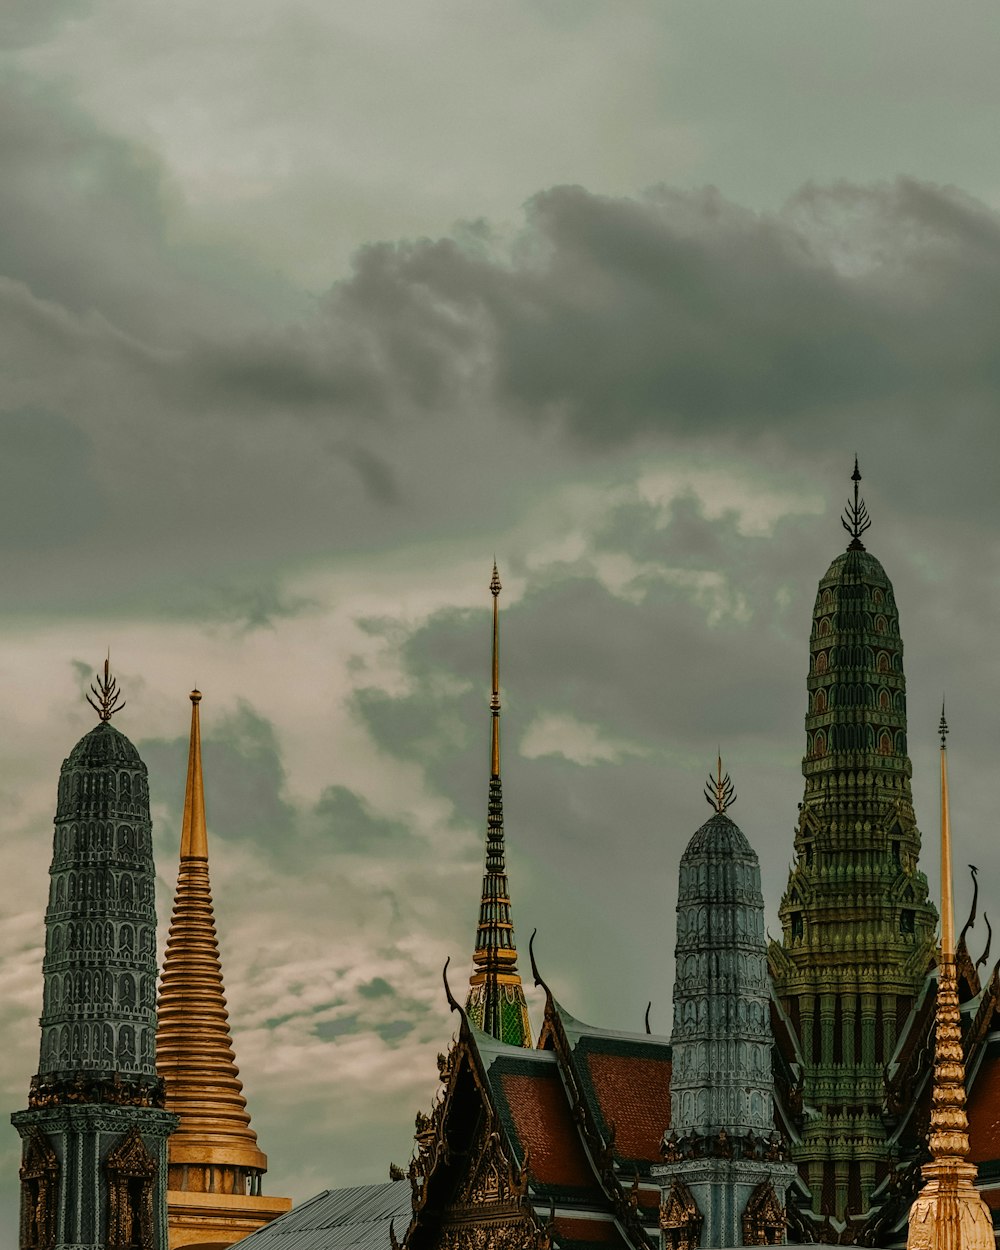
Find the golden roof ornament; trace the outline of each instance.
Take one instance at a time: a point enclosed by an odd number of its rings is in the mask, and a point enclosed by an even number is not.
[[[946,739],[949,731],[942,704],[940,763],[941,789],[941,952],[936,1007],[935,1060],[929,1142],[931,1161],[921,1168],[925,1183],[910,1210],[906,1250],[996,1250],[991,1213],[974,1185],[978,1168],[967,1159],[969,1148],[964,1067],[956,966]]]
[[[113,715],[126,706],[116,679],[110,675],[110,652],[108,652],[103,668],[103,678],[98,673],[90,688],[90,693],[85,696],[88,702],[97,713],[101,722],[109,722]]]
[[[852,537],[852,541],[849,545],[848,550],[865,550],[860,535],[870,528],[872,523],[863,499],[859,497],[859,484],[862,479],[859,469],[857,454],[855,455],[854,470],[852,474],[852,480],[854,484],[854,495],[853,504],[849,502],[842,517],[842,525]]]
[[[728,772],[724,776],[722,770],[721,751],[717,757],[717,774],[714,778],[710,773],[704,792],[706,800],[719,814],[723,814],[736,800],[737,796]]]

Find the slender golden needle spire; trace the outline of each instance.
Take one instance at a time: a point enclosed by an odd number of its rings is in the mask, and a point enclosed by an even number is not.
[[[168,1217],[171,1247],[196,1244],[229,1245],[289,1208],[289,1199],[261,1197],[261,1178],[267,1168],[267,1159],[256,1143],[234,1055],[218,949],[210,881],[201,752],[200,715],[201,692],[191,691],[192,715],[178,878],[160,986],[156,1055],[157,1071],[165,1080],[167,1108],[180,1116],[179,1126],[168,1142]]]
[[[189,755],[181,839],[180,856],[182,860],[194,858],[208,860],[207,831],[205,813],[202,767],[199,705],[202,698],[201,692],[196,688],[191,692],[192,714]]]
[[[499,682],[498,610],[498,600],[501,587],[497,566],[494,560],[490,589],[493,599],[492,669],[492,693],[490,705],[492,718],[491,735],[491,777],[500,777],[500,711]]]
[[[505,862],[505,843],[500,765],[500,727],[498,599],[502,587],[494,560],[490,589],[493,598],[490,769],[485,865],[474,959],[475,968],[470,980],[467,1012],[473,1023],[494,1037],[525,1047],[531,1047],[531,1032],[521,980],[516,967],[517,959]]]
[[[921,1169],[925,1183],[910,1211],[907,1250],[996,1250],[991,1213],[973,1185],[978,1169],[967,1160],[969,1148],[964,1065],[956,969],[946,737],[949,731],[942,705],[940,732],[942,910],[941,915],[941,952],[936,1007],[936,1044],[929,1145],[932,1160]]]

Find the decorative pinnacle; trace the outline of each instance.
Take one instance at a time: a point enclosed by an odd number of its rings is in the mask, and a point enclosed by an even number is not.
[[[86,695],[87,702],[92,706],[97,713],[101,722],[108,722],[115,713],[121,710],[126,704],[122,696],[116,680],[110,674],[110,657],[109,653],[104,663],[103,680],[99,673],[90,689],[95,698],[91,698],[91,694]]]
[[[945,702],[943,697],[942,704],[942,710],[939,725],[939,732],[941,740],[941,748],[946,750],[946,737],[950,731],[945,716]]]
[[[498,778],[500,771],[499,719],[500,715],[498,636],[498,599],[501,588],[496,561],[494,560],[490,588],[493,598],[492,678],[492,690],[490,706],[492,716],[491,737],[491,775]]]
[[[842,525],[853,538],[848,550],[861,550],[865,549],[860,537],[871,525],[871,520],[864,502],[859,496],[859,484],[862,479],[858,464],[858,459],[856,454],[852,479],[854,486],[854,497],[853,504],[849,503],[845,509],[842,518]]]
[[[736,800],[737,796],[728,773],[723,776],[721,754],[719,753],[717,759],[717,777],[710,774],[704,792],[706,800],[719,814],[724,813]]]

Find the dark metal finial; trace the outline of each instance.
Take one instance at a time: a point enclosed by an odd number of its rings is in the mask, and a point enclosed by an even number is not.
[[[85,696],[88,702],[98,714],[100,721],[108,722],[115,713],[121,710],[126,704],[122,696],[116,679],[110,675],[110,658],[109,653],[104,663],[103,679],[99,673],[91,687],[91,693]]]
[[[707,802],[720,814],[725,812],[736,801],[737,795],[728,773],[723,776],[721,756],[721,752],[717,759],[717,776],[710,775],[704,793]]]
[[[853,504],[849,502],[842,517],[842,525],[853,538],[848,550],[861,550],[865,549],[860,537],[871,525],[871,520],[864,502],[859,495],[859,484],[862,479],[856,454],[852,479],[854,486],[854,497]]]
[[[644,1018],[645,1026],[645,1031],[647,1035],[651,1035],[650,1018],[649,1020],[652,1003],[651,999],[647,1005]]]
[[[497,596],[502,588],[499,577],[498,570],[495,558],[494,558],[491,582],[490,583],[490,589],[493,595]]]
[[[939,732],[941,740],[941,748],[946,750],[946,738],[950,731],[945,716],[945,703],[943,698],[941,716],[939,724]]]

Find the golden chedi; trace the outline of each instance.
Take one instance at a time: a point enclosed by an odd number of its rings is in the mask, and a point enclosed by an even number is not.
[[[941,838],[942,872],[941,953],[937,996],[935,1061],[929,1145],[932,1160],[921,1169],[926,1183],[910,1209],[907,1250],[996,1250],[991,1212],[973,1185],[978,1169],[968,1160],[969,1146],[963,1053],[957,981],[952,880],[946,743],[947,725],[942,708],[941,725]]]
[[[199,718],[200,691],[192,691],[191,734],[177,886],[160,985],[155,1066],[166,1084],[166,1107],[179,1116],[179,1127],[169,1140],[167,1200],[170,1250],[222,1250],[290,1208],[290,1199],[261,1196],[261,1179],[268,1166],[251,1125],[235,1059],[226,1005],[210,888]]]

